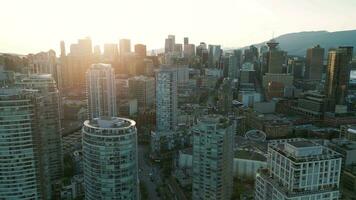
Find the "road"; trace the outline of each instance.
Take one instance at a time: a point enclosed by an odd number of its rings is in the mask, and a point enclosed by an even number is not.
[[[157,193],[156,190],[157,186],[161,183],[161,179],[159,173],[158,174],[159,171],[157,167],[153,166],[148,162],[148,158],[145,157],[149,151],[148,146],[146,145],[139,145],[138,150],[139,169],[142,169],[139,173],[139,180],[146,186],[148,193],[148,199],[151,200],[159,200],[160,198]],[[152,173],[153,181],[151,181],[150,173]]]

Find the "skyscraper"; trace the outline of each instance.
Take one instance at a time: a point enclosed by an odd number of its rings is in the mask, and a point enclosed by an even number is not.
[[[129,94],[131,98],[133,98],[137,99],[139,110],[143,110],[144,111],[150,108],[154,105],[155,85],[155,81],[153,77],[139,76],[135,76],[137,77],[133,77],[128,80],[129,88]]]
[[[88,68],[89,68],[93,61],[92,45],[91,40],[88,36],[87,38],[81,39],[78,40],[78,43],[70,45],[70,53],[67,55],[66,60],[66,70],[64,70],[63,79],[65,80],[63,83],[65,87],[70,88],[74,87],[76,88],[80,88],[85,87],[85,74]]]
[[[303,139],[290,139],[286,140],[280,140],[274,141],[268,145],[267,169],[262,169],[256,174],[255,189],[255,200],[280,200],[293,199],[297,200],[306,199],[313,199],[334,200],[339,199],[340,195],[339,188],[341,170],[342,156],[334,151],[319,144]]]
[[[131,53],[131,43],[129,39],[121,39],[119,42],[120,53],[120,57],[122,58],[126,56],[129,53]]]
[[[66,52],[65,43],[66,42],[62,41],[60,43],[60,48],[61,52],[60,57],[66,56]]]
[[[173,35],[168,35],[168,38],[165,39],[165,53],[170,53],[174,51],[175,45],[175,36]]]
[[[219,67],[221,55],[222,53],[221,46],[219,45],[209,45],[208,47],[209,55],[208,62],[208,66],[211,68],[215,68]]]
[[[233,156],[234,134],[234,126],[229,119],[219,115],[208,115],[199,119],[197,124],[192,128],[193,140],[193,162],[192,199],[195,200],[223,200],[230,199],[232,194],[233,180]]]
[[[273,39],[268,42],[267,43],[267,44],[269,48],[267,60],[268,66],[268,73],[272,73],[277,74],[285,73],[284,69],[284,65],[286,62],[286,52],[280,50],[277,48],[278,44],[280,44]]]
[[[188,37],[184,37],[184,45],[188,45],[189,43],[189,38]]]
[[[41,134],[41,143],[42,157],[46,160],[42,163],[48,173],[47,175],[50,179],[51,183],[54,183],[62,178],[63,173],[63,169],[61,137],[60,110],[60,104],[59,93],[55,81],[50,74],[42,74],[40,75],[34,74],[32,75],[18,76],[16,81],[16,85],[21,88],[26,89],[31,89],[37,91],[37,96],[41,98],[42,103],[38,107],[36,111],[37,115],[36,118],[39,125],[38,130]]]
[[[162,66],[156,73],[156,131],[164,131],[175,130],[177,125],[177,87],[178,75],[177,70],[173,68],[169,68],[168,66]]]
[[[0,165],[1,176],[0,181],[0,196],[6,199],[52,199],[52,186],[62,178],[63,172],[60,119],[59,104],[59,93],[55,82],[50,74],[32,74],[28,75],[20,74],[16,74],[13,76],[8,76],[9,80],[5,88],[0,88],[0,122],[0,132],[4,134],[0,140],[1,145],[0,154],[2,159],[8,159],[8,162],[1,162]]]
[[[185,46],[184,44],[183,56],[186,58],[190,58],[194,56],[195,56],[195,45],[193,44],[186,44]]]
[[[138,184],[137,129],[136,131],[135,121],[126,118],[110,117],[102,117],[85,121],[82,131],[83,135],[82,141],[83,143],[83,155],[84,177],[85,199],[90,200],[112,199],[119,200],[138,200],[139,187]]]
[[[136,56],[142,57],[146,57],[147,52],[146,47],[146,45],[140,44],[136,44],[134,47]]]
[[[104,64],[100,63],[98,64],[93,64],[87,72],[86,76],[87,82],[87,89],[88,109],[88,113],[89,119],[97,118],[102,116],[111,117],[117,116],[116,99],[116,91],[114,70],[112,69],[110,64]]]
[[[344,105],[346,96],[347,96],[348,86],[350,76],[350,72],[349,65],[352,59],[353,47],[340,47],[329,51],[328,56],[328,62],[326,78],[325,89],[325,94],[328,100],[328,111],[335,111],[335,105]]]
[[[324,52],[324,48],[321,48],[320,45],[317,45],[317,46],[307,49],[306,60],[305,70],[305,74],[304,75],[305,79],[314,80],[321,80],[323,66]]]
[[[229,56],[228,73],[228,77],[231,79],[237,79],[238,77],[238,59],[235,55],[231,55]]]
[[[46,167],[42,163],[47,160],[43,158],[43,153],[41,150],[41,133],[39,130],[40,126],[37,111],[39,105],[43,103],[35,90],[26,90],[14,88],[6,89],[2,88],[0,91],[0,130],[1,134],[0,143],[0,154],[1,158],[0,167],[0,197],[3,199],[51,199],[50,188],[50,183]]]
[[[108,44],[104,44],[104,48],[103,57],[105,61],[113,62],[114,61],[118,58],[119,54],[118,49],[118,45],[114,43],[106,43]]]

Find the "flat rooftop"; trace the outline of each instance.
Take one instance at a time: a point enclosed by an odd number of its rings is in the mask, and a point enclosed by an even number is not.
[[[318,145],[310,141],[292,141],[288,142],[289,144],[295,147],[300,148],[307,147],[311,147],[318,146]]]

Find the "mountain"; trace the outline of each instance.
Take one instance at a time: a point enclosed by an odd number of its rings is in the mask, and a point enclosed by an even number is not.
[[[314,46],[318,44],[322,47],[326,49],[326,53],[329,48],[334,48],[340,46],[354,46],[354,56],[356,53],[356,30],[349,30],[347,31],[328,32],[326,31],[317,31],[303,32],[284,34],[274,39],[279,42],[279,46],[282,50],[287,51],[289,55],[304,56],[306,55],[306,49]],[[265,42],[254,45],[259,47],[265,44],[267,41]]]

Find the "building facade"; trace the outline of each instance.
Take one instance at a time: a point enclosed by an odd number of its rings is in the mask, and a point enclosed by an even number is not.
[[[163,67],[156,72],[156,131],[162,131],[175,130],[177,125],[177,84],[178,80],[177,69]]]
[[[234,125],[230,120],[220,115],[208,115],[198,120],[197,125],[192,128],[193,140],[193,174],[192,199],[195,200],[220,200],[230,199],[232,194],[233,180],[233,165]]]
[[[142,76],[135,76],[137,77],[133,77],[128,80],[129,88],[129,94],[130,98],[134,98],[137,99],[138,106],[140,110],[144,111],[148,109],[153,107],[154,103],[155,93],[155,82],[154,78],[150,77]]]
[[[348,87],[350,76],[350,72],[349,65],[352,59],[353,47],[340,47],[329,51],[328,56],[328,63],[326,76],[325,89],[325,94],[328,100],[328,111],[335,111],[335,105],[345,105],[346,97],[348,93]]]
[[[116,94],[116,90],[114,70],[112,69],[110,64],[104,64],[98,63],[100,64],[93,64],[87,72],[86,76],[87,82],[87,93],[88,109],[88,113],[89,119],[96,118],[102,116],[107,116],[112,117],[117,116]]]
[[[339,190],[340,177],[342,160],[342,156],[334,151],[319,144],[303,139],[290,139],[286,140],[277,140],[270,143],[268,147],[267,165],[267,169],[262,169],[256,174],[255,191],[255,200],[310,200],[314,199],[327,200],[337,200],[341,196]]]
[[[83,135],[82,141],[83,149],[84,182],[85,194],[85,199],[89,200],[114,199],[119,200],[137,200],[139,199],[137,147],[137,137],[136,122],[130,119],[114,117],[103,117],[85,121],[82,131]]]

